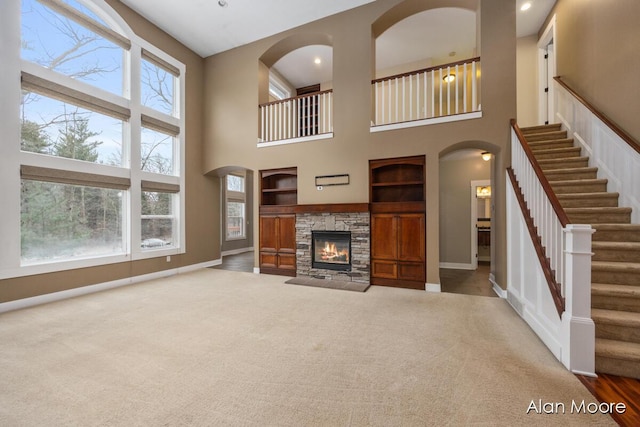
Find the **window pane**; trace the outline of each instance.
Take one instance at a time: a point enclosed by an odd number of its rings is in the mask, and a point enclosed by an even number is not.
[[[141,103],[146,106],[169,115],[174,115],[174,90],[175,78],[173,75],[162,68],[142,59],[141,68]]]
[[[22,98],[22,133],[21,150],[92,162],[118,166],[122,166],[122,147],[123,121],[31,92],[23,91]]]
[[[174,173],[174,166],[173,151],[175,137],[146,128],[142,128],[141,143],[141,170],[149,172],[170,175]]]
[[[23,59],[33,62],[55,71],[96,86],[102,89],[119,95],[123,95],[123,66],[124,50],[119,46],[48,8],[35,0],[22,0],[21,55]],[[74,7],[76,2],[69,2]],[[93,19],[96,15],[90,15]]]
[[[175,219],[173,216],[173,202],[174,195],[169,193],[153,192],[142,192],[141,244],[142,249],[155,249],[169,246],[173,246],[174,225]]]
[[[241,238],[245,238],[245,231],[244,227],[245,221],[245,203],[239,202],[231,202],[227,201],[227,239]]]
[[[42,262],[118,254],[123,253],[122,214],[122,205],[123,192],[119,190],[22,180],[21,189],[21,264],[32,264]]]
[[[230,191],[240,192],[244,192],[244,177],[242,177],[234,175],[227,175],[227,190]]]

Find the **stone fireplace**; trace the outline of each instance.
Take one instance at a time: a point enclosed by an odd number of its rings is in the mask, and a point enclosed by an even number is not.
[[[370,284],[370,218],[367,207],[362,207],[358,205],[340,205],[329,207],[325,205],[321,208],[313,205],[305,209],[304,205],[298,205],[296,216],[296,253],[297,277],[306,277],[329,280],[351,281]]]

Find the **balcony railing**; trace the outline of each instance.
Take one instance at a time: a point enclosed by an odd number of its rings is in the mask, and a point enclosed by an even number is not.
[[[296,139],[311,139],[330,135],[333,130],[332,118],[333,100],[333,90],[328,90],[272,102],[259,105],[260,132],[259,143]]]
[[[479,96],[480,76],[480,57],[461,61],[402,74],[377,79],[372,81],[375,103],[374,119],[372,129],[377,126],[433,119],[467,113],[477,112],[481,109]]]

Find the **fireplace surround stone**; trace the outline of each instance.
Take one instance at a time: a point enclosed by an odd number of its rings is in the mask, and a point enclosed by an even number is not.
[[[368,212],[313,212],[311,213],[296,213],[296,261],[298,277],[309,277],[328,280],[350,281],[370,284],[370,216]],[[351,271],[339,271],[312,267],[312,231],[351,231]]]

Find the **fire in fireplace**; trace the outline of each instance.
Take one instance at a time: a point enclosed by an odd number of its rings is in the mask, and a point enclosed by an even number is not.
[[[347,231],[312,231],[312,268],[328,269],[342,271],[351,271],[351,232]]]

